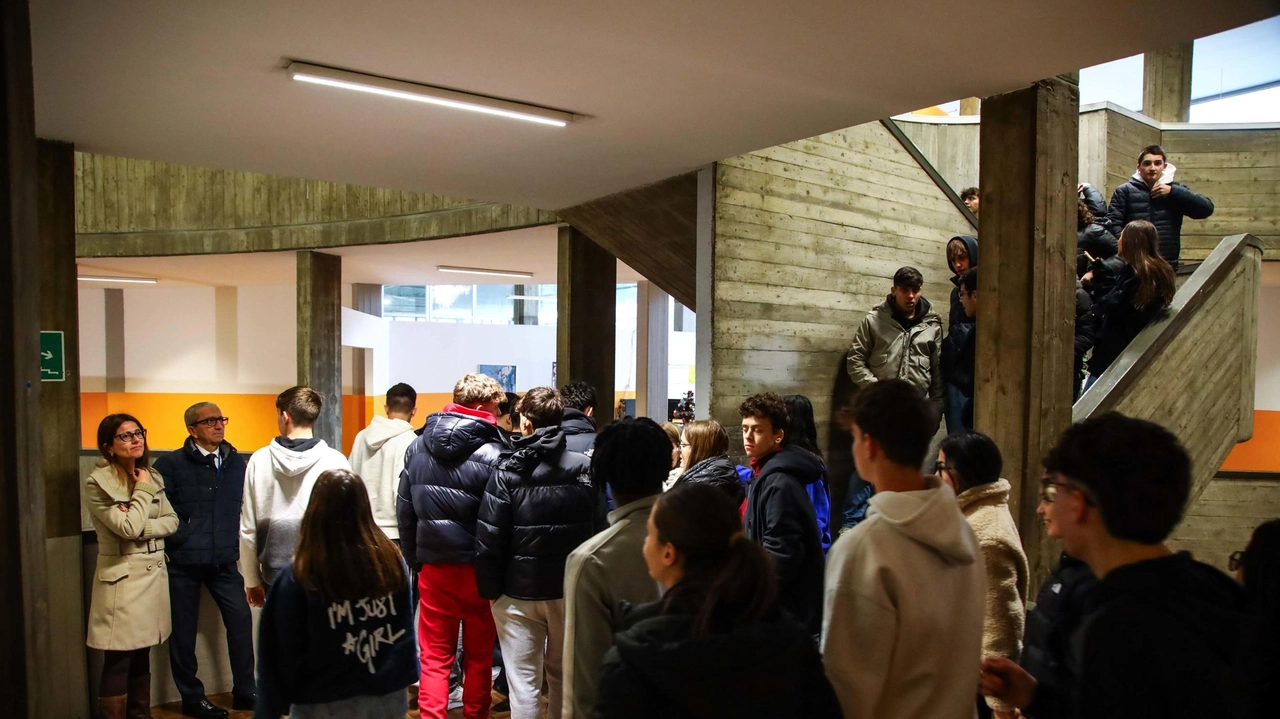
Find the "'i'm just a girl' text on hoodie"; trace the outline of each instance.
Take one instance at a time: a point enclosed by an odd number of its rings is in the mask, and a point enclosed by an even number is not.
[[[866,519],[838,539],[829,553],[825,585],[822,642],[824,664],[847,718],[906,719],[972,719],[980,669],[985,598],[985,573],[978,541],[960,511],[953,490],[929,476],[926,490],[877,493],[872,497]]]
[[[269,445],[256,451],[247,464],[240,528],[240,568],[247,588],[272,583],[279,572],[290,563],[296,544],[300,522],[309,502],[312,489],[319,474],[332,469],[350,469],[347,458],[322,440],[314,438],[296,439],[276,437]]]

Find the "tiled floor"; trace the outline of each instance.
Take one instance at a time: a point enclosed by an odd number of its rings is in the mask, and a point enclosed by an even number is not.
[[[180,702],[153,708],[152,713],[152,719],[182,719],[181,707]],[[224,708],[230,708],[232,698],[230,694],[210,696],[213,703]],[[229,719],[252,719],[253,713],[249,711],[231,711]],[[463,712],[461,708],[448,712],[448,719],[463,719]],[[511,716],[509,712],[492,712],[490,715],[491,719],[507,719]],[[405,719],[419,719],[419,713],[416,707],[412,707]]]

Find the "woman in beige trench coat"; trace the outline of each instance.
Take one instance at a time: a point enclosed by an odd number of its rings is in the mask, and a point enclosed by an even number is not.
[[[99,554],[93,581],[87,636],[87,646],[104,650],[104,666],[99,692],[100,712],[105,719],[150,717],[150,648],[165,641],[171,630],[168,584],[163,538],[176,532],[179,519],[164,494],[161,476],[150,467],[145,430],[135,417],[125,414],[111,414],[101,421],[96,436],[103,459],[85,481],[84,500],[97,534]]]

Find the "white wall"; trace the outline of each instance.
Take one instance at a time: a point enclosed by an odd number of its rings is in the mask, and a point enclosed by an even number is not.
[[[124,312],[126,390],[132,392],[175,392],[209,390],[216,384],[216,321],[214,291],[213,287],[153,287],[123,290]]]
[[[372,386],[365,388],[370,395],[380,395],[397,382],[391,379],[391,329],[392,321],[357,311],[347,307],[342,308],[342,344],[346,347],[368,348],[372,350]],[[351,386],[351,379],[350,367],[346,366],[344,358],[344,386]]]
[[[296,326],[296,290],[294,285],[276,286],[244,286],[238,288],[237,314],[238,338],[238,388],[222,390],[232,392],[275,394],[296,384],[297,373]]]
[[[82,288],[78,291],[79,309],[79,353],[81,392],[104,392],[106,371],[105,308],[105,290],[100,288]]]
[[[552,364],[556,357],[556,326],[452,324],[392,321],[390,325],[390,383],[407,382],[420,393],[449,393],[460,376],[477,371],[479,364],[517,365],[516,390],[520,392],[551,383]]]

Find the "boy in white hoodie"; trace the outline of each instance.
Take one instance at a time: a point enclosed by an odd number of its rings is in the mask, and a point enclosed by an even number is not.
[[[856,395],[851,412],[854,458],[858,473],[876,487],[865,520],[841,536],[830,550],[826,572],[822,648],[827,673],[848,719],[973,719],[980,666],[985,596],[985,576],[979,546],[949,487],[919,472],[938,422],[937,410],[918,389],[901,380],[892,379],[870,384]]]
[[[318,476],[328,469],[350,469],[347,458],[320,439],[314,438],[312,428],[321,411],[323,399],[321,394],[308,387],[293,387],[281,393],[276,399],[278,435],[268,446],[255,451],[247,464],[240,532],[241,548],[239,563],[245,582],[247,600],[251,606],[260,607],[264,604],[267,587],[291,561],[301,520],[309,502],[311,491]]]
[[[361,477],[366,486],[376,524],[391,540],[398,540],[399,534],[396,510],[396,499],[401,473],[404,468],[406,451],[416,437],[410,422],[416,413],[416,392],[409,384],[397,383],[386,392],[385,416],[375,416],[370,425],[356,435],[349,458],[352,471]]]

